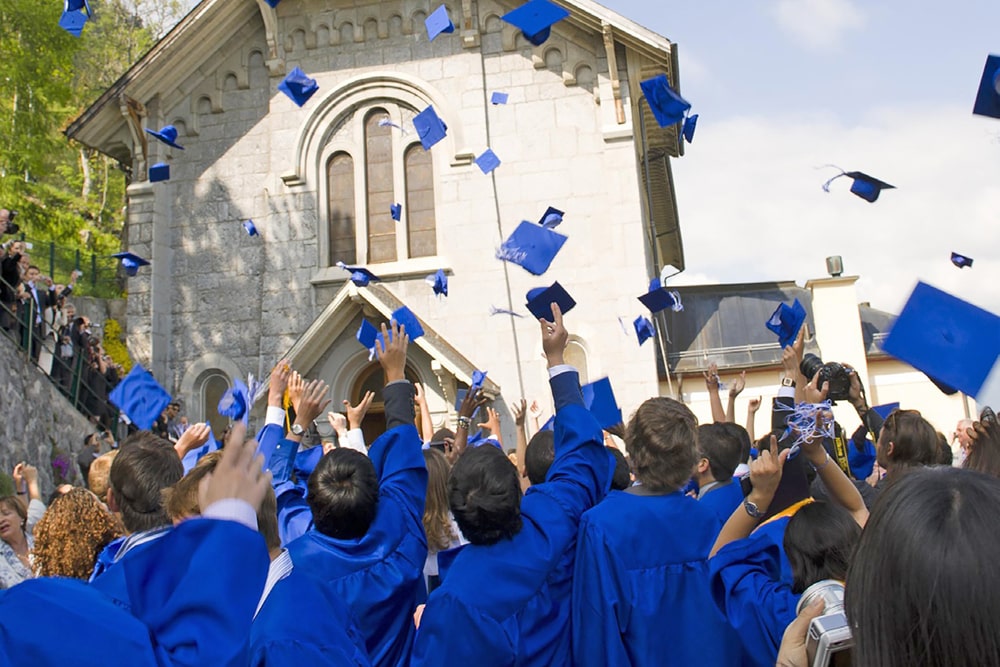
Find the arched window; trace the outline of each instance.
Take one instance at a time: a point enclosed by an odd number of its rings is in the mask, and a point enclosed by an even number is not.
[[[223,395],[230,388],[230,382],[227,376],[219,370],[211,370],[202,375],[199,384],[201,414],[210,425],[214,434],[220,438],[228,424],[228,418],[218,415],[218,404]]]
[[[587,355],[586,349],[582,343],[571,339],[567,344],[564,354],[565,363],[578,369],[581,384],[585,384],[589,383],[589,377]]]
[[[395,202],[394,194],[392,141],[391,126],[378,124],[380,120],[386,118],[388,114],[384,109],[372,109],[365,118],[365,156],[368,230],[368,263],[390,262],[397,260],[396,241],[396,223],[391,216],[391,207]]]
[[[357,263],[354,159],[347,152],[338,152],[331,157],[327,166],[328,198],[329,264],[333,265],[340,261],[350,264]]]
[[[406,150],[404,161],[406,188],[406,213],[408,237],[408,249],[410,257],[436,256],[436,236],[434,202],[434,187],[433,168],[430,152],[424,150],[420,144],[414,144]]]

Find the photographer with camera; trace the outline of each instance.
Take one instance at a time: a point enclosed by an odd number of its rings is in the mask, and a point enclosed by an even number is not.
[[[5,245],[0,264],[0,301],[3,307],[0,311],[0,325],[9,332],[16,329],[17,320],[15,315],[18,305],[18,288],[21,282],[21,271],[19,267],[24,251],[24,243],[20,241],[10,241]]]

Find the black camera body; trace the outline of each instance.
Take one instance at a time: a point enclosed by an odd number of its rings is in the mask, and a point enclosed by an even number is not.
[[[5,233],[10,234],[16,234],[20,232],[19,226],[14,223],[14,219],[17,214],[17,210],[10,210],[9,213],[8,220]]]
[[[849,371],[843,365],[836,362],[824,363],[816,354],[808,353],[803,358],[800,367],[802,373],[809,381],[819,372],[817,387],[821,389],[826,382],[829,386],[828,398],[833,401],[848,400],[849,398],[851,384]]]

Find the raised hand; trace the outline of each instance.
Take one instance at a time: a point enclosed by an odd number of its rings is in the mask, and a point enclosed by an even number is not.
[[[329,388],[327,384],[321,380],[314,380],[303,386],[295,407],[296,418],[295,422],[307,430],[312,423],[331,403],[331,399],[326,398]]]
[[[706,388],[710,391],[719,392],[719,381],[718,368],[716,363],[712,362],[707,370],[702,373],[706,384]]]
[[[568,333],[564,326],[562,313],[557,303],[552,302],[551,306],[554,322],[549,322],[543,318],[539,319],[544,354],[550,368],[555,366],[564,364],[564,351],[568,342]]]
[[[271,473],[263,470],[264,456],[255,456],[257,442],[253,439],[246,439],[246,428],[240,421],[233,425],[231,443],[223,449],[223,453],[214,471],[206,476],[199,485],[199,506],[203,509],[220,500],[227,499],[235,499],[245,501],[257,511],[271,484]]]
[[[492,435],[499,435],[501,426],[498,412],[492,408],[487,408],[487,421],[483,423],[478,424],[478,428],[485,428],[489,430]]]
[[[197,423],[189,426],[180,437],[174,447],[182,458],[187,453],[202,446],[207,442],[211,432],[210,426],[206,423]]]
[[[297,371],[292,370],[289,375],[287,389],[290,401],[297,415],[299,409],[298,404],[305,388],[306,382]]]
[[[416,382],[418,383],[414,383],[414,389],[415,393],[414,400],[415,405],[420,406],[426,402],[424,391],[422,383]]]
[[[327,412],[327,419],[331,427],[338,436],[346,435],[347,429],[347,418],[342,414],[334,412]]]
[[[748,407],[748,411],[752,413],[756,413],[759,409],[761,405],[762,401],[762,397],[757,397],[749,400]]]
[[[368,391],[356,406],[352,406],[347,400],[342,401],[347,415],[350,430],[361,428],[362,423],[375,397],[374,392]]]
[[[470,419],[478,408],[486,404],[489,400],[481,389],[474,393],[470,391],[466,393],[465,397],[460,405],[458,414],[460,418]]]
[[[746,371],[742,371],[734,380],[729,390],[729,394],[730,398],[735,398],[744,390],[746,383]]]
[[[791,450],[787,448],[775,456],[778,447],[776,438],[771,436],[770,450],[762,450],[757,458],[750,462],[750,477],[752,484],[752,490],[748,497],[763,512],[770,504],[778,487],[782,474],[783,466]]]
[[[383,323],[381,327],[382,337],[376,341],[376,355],[383,369],[386,384],[405,379],[405,365],[409,340],[404,327],[392,321],[389,328]]]
[[[291,368],[287,361],[283,359],[276,365],[272,371],[269,379],[268,400],[268,406],[283,407],[283,395],[288,386]]]
[[[818,370],[805,388],[805,401],[808,403],[820,403],[826,400],[829,390],[829,382],[823,382],[822,387],[819,387],[819,376],[821,371]]]
[[[513,403],[510,407],[515,420],[515,424],[519,427],[523,427],[525,422],[527,410],[527,404],[526,399],[521,398],[519,402]]]

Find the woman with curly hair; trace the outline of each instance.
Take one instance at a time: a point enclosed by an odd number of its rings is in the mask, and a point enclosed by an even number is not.
[[[95,495],[86,489],[75,487],[67,493],[55,499],[34,530],[34,565],[39,576],[56,576],[77,578],[86,581],[92,573],[97,556],[108,543],[123,534],[120,525]]]
[[[439,552],[447,551],[466,543],[450,511],[447,496],[447,484],[450,471],[450,466],[445,455],[438,449],[430,448],[423,451],[428,474],[428,483],[423,521],[428,545],[428,554],[424,569],[425,582],[429,593],[440,584],[438,557]]]

